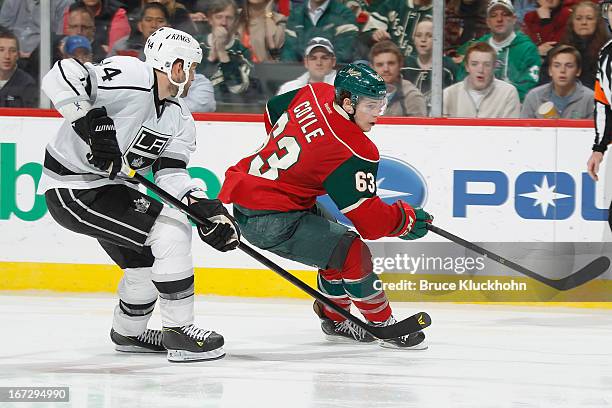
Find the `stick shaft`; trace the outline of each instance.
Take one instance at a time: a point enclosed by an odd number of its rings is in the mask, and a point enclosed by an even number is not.
[[[555,282],[555,281],[530,270],[503,257],[497,254],[459,237],[434,225],[429,224],[427,228],[431,231],[447,239],[497,262],[536,280],[553,287],[559,286]]]

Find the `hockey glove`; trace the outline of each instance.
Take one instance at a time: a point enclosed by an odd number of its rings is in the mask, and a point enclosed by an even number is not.
[[[117,174],[121,169],[122,161],[122,154],[117,142],[115,126],[113,121],[107,114],[105,107],[100,108],[93,108],[83,117],[73,122],[73,127],[80,137],[90,145],[91,154],[86,155],[89,163],[101,170],[109,172],[109,179],[114,179]]]
[[[232,250],[236,248],[240,242],[240,233],[235,221],[223,205],[220,200],[199,199],[189,204],[189,208],[196,214],[211,221],[214,225],[210,228],[201,225],[197,225],[197,229],[200,237],[203,241],[218,250],[224,252]]]
[[[407,240],[413,240],[421,238],[427,234],[428,230],[425,224],[433,222],[433,216],[426,212],[420,208],[413,208],[407,203],[402,201],[398,201],[394,204],[399,207],[404,217],[404,221],[401,230],[397,236],[402,239]]]

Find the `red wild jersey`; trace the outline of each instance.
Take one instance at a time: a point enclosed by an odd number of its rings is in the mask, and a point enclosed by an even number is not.
[[[333,86],[325,83],[309,84],[298,90],[274,97],[267,103],[265,121],[268,138],[262,147],[255,153],[241,160],[226,171],[225,181],[218,197],[225,203],[235,203],[248,209],[285,211],[306,210],[313,206],[318,196],[329,194],[338,207],[353,223],[361,235],[368,240],[398,234],[405,222],[402,211],[396,206],[386,205],[376,194],[376,179],[379,157],[378,149],[373,143],[334,101],[335,90]]]

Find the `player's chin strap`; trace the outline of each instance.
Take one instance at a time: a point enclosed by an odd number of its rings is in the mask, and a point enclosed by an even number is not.
[[[184,87],[187,83],[189,80],[189,68],[187,64],[183,64],[183,71],[185,74],[185,80],[181,83],[177,82],[172,79],[172,75],[171,71],[167,71],[167,76],[170,82],[174,85],[178,87],[178,91],[176,97],[176,98],[180,97],[183,93]]]

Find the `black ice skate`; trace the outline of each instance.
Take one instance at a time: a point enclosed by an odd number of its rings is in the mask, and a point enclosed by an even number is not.
[[[219,359],[225,356],[225,352],[223,348],[224,342],[224,337],[213,331],[201,329],[192,324],[180,327],[165,327],[161,330],[163,331],[162,343],[168,351],[168,360],[172,362],[184,362]]]
[[[424,342],[425,338],[425,334],[421,331],[407,335],[391,339],[379,340],[380,347],[390,348],[410,350],[424,350],[428,348],[428,345]],[[396,319],[391,315],[387,321],[373,324],[379,326],[387,326],[392,324],[397,323]]]
[[[140,353],[163,353],[167,351],[162,344],[162,334],[161,330],[146,329],[145,332],[138,336],[124,336],[111,329],[110,336],[112,341],[115,345],[115,350],[123,352]]]
[[[320,302],[315,301],[313,308],[315,312],[319,317],[321,322],[321,328],[324,333],[327,340],[335,342],[350,343],[358,342],[361,343],[373,343],[376,339],[360,327],[347,320],[339,322],[329,319],[323,312],[323,306]]]

